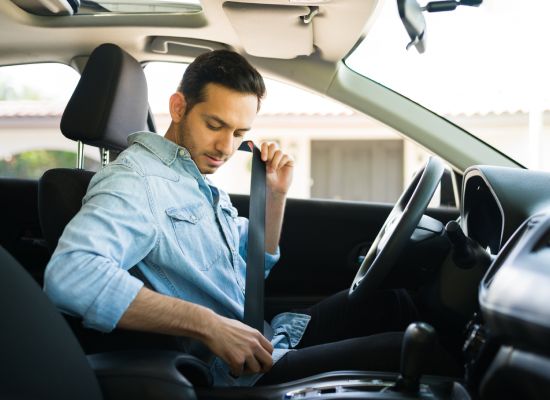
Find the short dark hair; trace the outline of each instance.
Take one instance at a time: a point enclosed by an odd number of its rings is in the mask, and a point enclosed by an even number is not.
[[[195,59],[186,69],[178,89],[185,97],[186,101],[186,114],[198,103],[205,101],[205,88],[207,84],[212,83],[218,84],[241,93],[257,95],[259,109],[261,100],[265,94],[265,85],[262,77],[256,69],[243,57],[239,54],[235,52],[227,50],[217,50],[202,54]]]

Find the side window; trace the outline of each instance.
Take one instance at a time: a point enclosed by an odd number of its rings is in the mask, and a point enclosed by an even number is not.
[[[74,167],[76,163],[76,143],[63,137],[59,129],[60,120],[63,110],[79,79],[78,73],[67,65],[52,63],[43,63],[0,67],[0,177],[38,179],[45,170],[58,167]],[[97,168],[99,157],[92,149],[88,149],[86,156],[86,169]]]
[[[293,184],[290,191],[290,197],[361,201],[395,202],[416,171],[426,162],[429,154],[422,148],[383,124],[326,98],[277,81],[266,79],[267,93],[253,127],[247,138],[259,143],[266,140],[278,142],[296,161]],[[182,64],[154,62],[147,65],[145,71],[148,81],[151,106],[156,120],[159,133],[163,135],[169,125],[168,102],[170,96],[177,88],[186,66]],[[228,164],[210,178],[229,193],[248,193],[250,178],[250,156],[238,152]],[[453,192],[442,195],[438,189],[432,205],[449,205],[446,199],[454,199]],[[452,185],[445,185],[447,191],[452,190]]]

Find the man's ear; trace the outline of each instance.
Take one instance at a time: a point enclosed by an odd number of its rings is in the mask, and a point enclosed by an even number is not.
[[[175,123],[180,123],[183,118],[185,114],[186,106],[185,96],[181,92],[177,92],[171,95],[169,103],[169,107],[171,118]]]

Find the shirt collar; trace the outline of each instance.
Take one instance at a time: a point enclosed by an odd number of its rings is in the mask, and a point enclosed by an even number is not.
[[[138,143],[148,149],[152,153],[156,155],[161,161],[167,165],[171,165],[179,155],[185,158],[191,159],[188,150],[167,139],[160,135],[150,132],[143,131],[134,133],[128,136],[128,144]]]

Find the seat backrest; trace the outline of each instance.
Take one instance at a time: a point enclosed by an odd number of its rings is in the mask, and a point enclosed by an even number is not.
[[[82,201],[90,181],[94,174],[92,171],[66,169],[53,169],[45,172],[39,181],[38,194],[40,223],[42,228],[43,236],[51,252],[56,248],[60,237],[65,227],[68,223],[76,214],[80,210]]]
[[[102,394],[95,376],[79,344],[61,316],[42,291],[38,285],[13,257],[0,246],[0,313],[2,320],[0,331],[0,398],[13,399],[102,399]]]
[[[92,52],[76,88],[64,111],[61,122],[61,132],[68,138],[86,144],[119,152],[127,148],[127,138],[130,133],[146,129],[148,113],[148,97],[146,81],[141,65],[134,58],[114,44],[103,44]],[[38,202],[40,224],[49,248],[53,251],[65,227],[78,211],[93,173],[76,169],[54,169],[46,172],[39,181]]]

